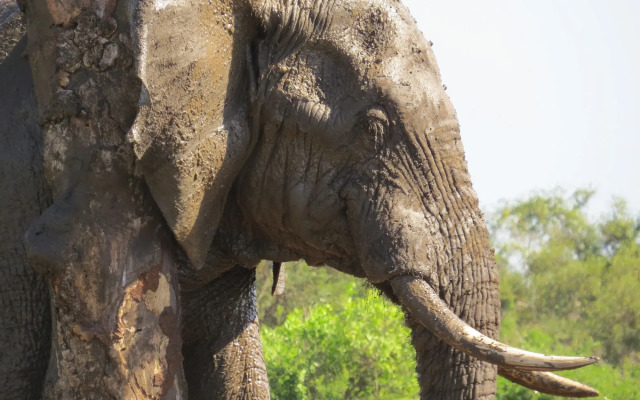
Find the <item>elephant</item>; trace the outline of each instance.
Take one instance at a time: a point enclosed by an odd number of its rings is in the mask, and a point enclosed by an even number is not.
[[[50,204],[49,196],[43,184],[41,155],[42,143],[36,115],[36,105],[28,62],[22,56],[26,46],[24,25],[18,7],[13,3],[0,1],[0,261],[0,399],[37,398],[41,390],[50,350],[50,319],[49,298],[45,280],[36,274],[30,266],[22,243],[24,234],[30,222],[38,217]]]
[[[407,10],[398,0],[223,0],[204,2],[193,0],[26,0],[19,2],[26,15],[27,39],[21,39],[32,75],[34,105],[43,167],[34,184],[42,186],[42,215],[33,218],[24,238],[30,266],[47,285],[32,290],[48,294],[51,306],[50,348],[35,353],[52,352],[47,366],[32,364],[37,373],[27,378],[46,398],[269,399],[268,381],[260,343],[255,294],[255,268],[262,259],[280,263],[303,259],[310,265],[327,266],[366,280],[404,309],[417,359],[417,373],[423,399],[492,399],[495,395],[497,374],[540,392],[576,397],[598,396],[597,390],[551,373],[596,363],[597,357],[548,356],[516,349],[497,341],[500,318],[497,271],[486,225],[469,177],[456,113],[444,89],[430,44],[425,40]],[[35,395],[1,390],[17,399]],[[42,310],[42,322],[50,317]]]

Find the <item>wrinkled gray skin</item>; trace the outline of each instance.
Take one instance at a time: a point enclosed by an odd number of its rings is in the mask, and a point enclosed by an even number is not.
[[[39,216],[50,203],[50,197],[43,185],[41,156],[42,146],[41,133],[37,121],[33,84],[27,60],[23,56],[26,46],[22,16],[14,2],[0,2],[0,114],[0,399],[26,399],[39,398],[49,354],[50,328],[50,316],[48,296],[45,281],[32,270],[28,262],[23,243],[24,234],[30,222]]]
[[[257,44],[254,52],[259,78],[257,107],[261,125],[259,140],[236,185],[234,204],[228,201],[227,215],[237,214],[228,225],[238,227],[241,220],[246,228],[236,234],[254,248],[236,250],[237,239],[229,249],[241,257],[256,251],[258,256],[279,261],[302,258],[313,265],[325,264],[355,276],[366,278],[396,300],[387,282],[395,276],[412,275],[425,279],[459,316],[479,331],[496,338],[499,324],[499,303],[496,271],[486,227],[468,174],[455,113],[443,89],[433,53],[404,7],[397,2],[359,1],[336,2],[317,12],[314,26],[291,36],[277,25],[267,28],[265,39]],[[495,391],[496,369],[448,346],[408,316],[418,357],[418,372],[423,398],[479,399],[492,397]],[[291,9],[281,24],[298,27],[297,18],[309,18]]]
[[[233,233],[222,236],[223,245],[239,259],[250,255],[280,261],[303,258],[313,265],[325,264],[355,276],[367,278],[396,300],[386,282],[393,277],[407,274],[422,277],[437,290],[455,312],[475,328],[495,338],[499,323],[497,276],[486,228],[468,175],[454,111],[442,87],[433,54],[404,7],[394,2],[337,2],[318,13],[313,30],[290,36],[275,26],[267,28],[266,37],[253,48],[259,77],[257,108],[261,126],[257,145],[238,180],[225,214]],[[496,368],[450,348],[409,317],[418,358],[418,370],[423,398],[490,398],[495,391]],[[285,15],[282,25],[297,26],[295,18],[305,16]],[[238,249],[239,242],[252,245]]]
[[[496,338],[499,325],[498,277],[487,230],[466,166],[455,112],[443,88],[432,51],[401,2],[390,0],[226,1],[204,4],[188,0],[172,2],[55,1],[27,0],[25,4],[29,34],[29,55],[44,138],[44,179],[54,202],[30,227],[26,241],[33,266],[47,280],[54,316],[50,358],[43,398],[266,399],[269,393],[258,331],[254,268],[261,259],[285,262],[302,258],[312,265],[326,265],[369,281],[405,309],[417,357],[421,399],[489,399],[494,397],[497,367],[451,347],[435,325],[444,324],[454,331],[447,309],[490,338]],[[31,362],[36,374],[20,381],[35,388],[6,398],[35,398],[44,372],[41,360]],[[540,386],[537,375],[501,367],[500,373],[532,387]],[[426,323],[419,309],[431,293],[445,305],[432,306],[435,324]],[[33,198],[43,207],[39,177],[35,175]],[[17,372],[23,367],[8,366],[3,355],[0,367]],[[26,329],[33,334],[37,323],[26,322]],[[469,336],[468,328],[459,328],[457,334]],[[22,204],[15,194],[8,201]],[[501,354],[490,361],[502,363]],[[46,313],[35,313],[44,322]],[[23,221],[33,216],[25,211]]]

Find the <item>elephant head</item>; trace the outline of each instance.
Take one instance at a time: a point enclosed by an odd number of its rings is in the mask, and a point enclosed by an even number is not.
[[[595,362],[597,358],[546,356],[512,348],[496,341],[499,324],[498,276],[486,226],[468,173],[455,112],[443,88],[432,50],[406,9],[397,1],[300,0],[290,1],[243,2],[229,13],[236,27],[226,40],[209,32],[207,43],[218,41],[218,53],[227,53],[233,67],[220,83],[211,82],[223,60],[207,59],[210,70],[202,73],[200,84],[184,99],[173,98],[166,87],[168,70],[154,60],[167,61],[166,47],[146,48],[138,62],[144,87],[142,111],[131,133],[140,157],[139,167],[174,233],[197,271],[209,253],[206,275],[215,276],[236,263],[253,266],[261,258],[279,262],[302,258],[312,265],[326,265],[370,281],[406,310],[418,357],[418,372],[424,398],[447,392],[454,398],[482,398],[494,395],[496,372],[521,384],[545,392],[575,396],[595,395],[595,390],[546,372],[580,367]],[[188,51],[171,56],[175,79],[194,83],[193,70],[204,69],[201,55]],[[200,124],[189,123],[190,113],[199,112]],[[171,104],[172,113],[165,114],[166,104]]]

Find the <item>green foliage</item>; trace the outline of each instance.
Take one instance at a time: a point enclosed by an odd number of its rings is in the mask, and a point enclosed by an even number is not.
[[[261,332],[265,346],[265,354],[273,399],[415,399],[419,394],[415,376],[415,353],[409,344],[409,330],[404,326],[402,313],[398,307],[385,302],[377,296],[362,297],[362,289],[355,283],[350,283],[344,289],[349,298],[345,304],[334,306],[327,303],[321,303],[307,309],[298,308],[289,313],[284,324],[273,328],[263,327]]]
[[[605,399],[624,399],[640,397],[639,375],[640,371],[640,243],[640,220],[629,215],[624,201],[616,200],[610,213],[596,222],[591,222],[585,210],[593,193],[582,190],[568,196],[557,193],[535,195],[526,200],[505,205],[496,215],[492,226],[501,278],[502,323],[501,338],[505,342],[534,351],[561,354],[596,354],[604,359],[599,365],[568,372],[564,376],[588,383],[599,389]],[[531,392],[505,380],[499,380],[499,399],[550,399],[554,397]]]
[[[271,295],[272,273],[270,265],[265,264],[258,268],[257,284],[258,306],[260,313],[261,324],[273,327],[283,323],[289,313],[296,309],[302,309],[306,311],[318,304],[327,303],[339,308],[355,297],[367,297],[367,290],[363,287],[353,292],[347,291],[351,284],[358,283],[361,287],[365,282],[330,268],[318,267],[311,267],[302,262],[285,263],[286,282],[284,295],[275,297]]]

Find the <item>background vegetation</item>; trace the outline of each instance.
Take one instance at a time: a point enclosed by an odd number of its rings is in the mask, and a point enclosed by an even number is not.
[[[629,214],[624,201],[616,200],[607,214],[594,221],[587,217],[586,208],[593,192],[582,190],[569,195],[556,192],[539,194],[521,201],[504,204],[489,220],[501,278],[500,289],[502,312],[501,340],[512,345],[544,353],[585,355],[594,354],[603,358],[599,365],[564,373],[567,377],[579,380],[599,389],[603,399],[620,400],[640,398],[640,218]],[[417,399],[419,390],[415,378],[414,352],[400,310],[366,287],[365,283],[327,268],[312,268],[300,263],[288,263],[285,295],[275,298],[270,295],[271,273],[268,266],[259,269],[258,293],[263,339],[273,399]],[[498,384],[498,399],[554,399],[521,387],[501,378]]]

